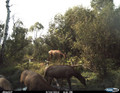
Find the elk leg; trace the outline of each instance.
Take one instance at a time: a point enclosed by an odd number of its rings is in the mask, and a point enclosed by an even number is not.
[[[23,85],[25,84],[21,83],[20,82],[21,91],[23,91]]]
[[[59,53],[58,58],[59,61],[61,56],[61,55]]]
[[[53,78],[49,77],[48,79],[48,83],[51,85]]]
[[[60,87],[60,85],[57,79],[55,77],[54,80],[56,83],[57,87]]]
[[[61,90],[63,86],[63,79],[56,79],[57,88],[58,86]],[[55,80],[55,79],[54,78],[54,80]]]
[[[63,87],[63,79],[61,79],[61,90]]]
[[[29,87],[27,87],[26,91],[29,91]]]
[[[49,56],[49,61],[51,61],[52,55],[51,53]]]
[[[69,86],[70,91],[72,89],[71,86],[71,81],[68,77],[67,79]]]

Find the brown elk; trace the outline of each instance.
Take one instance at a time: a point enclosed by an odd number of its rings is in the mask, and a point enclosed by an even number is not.
[[[4,77],[0,77],[0,89],[3,90],[12,90],[11,83]]]
[[[49,56],[49,60],[51,60],[51,58],[55,58],[60,59],[62,57],[66,58],[66,55],[59,50],[51,50],[48,52]]]
[[[54,78],[59,79],[67,79],[67,81],[69,85],[69,89],[71,89],[71,80],[70,80],[72,76],[76,77],[79,81],[80,80],[81,83],[86,86],[86,82],[84,77],[77,71],[74,69],[74,67],[67,65],[52,65],[54,66],[49,66],[46,70],[44,77],[49,83],[50,85],[51,83]]]
[[[24,70],[21,74],[20,78],[20,82],[21,88],[23,88],[24,82],[27,75],[33,73],[34,75],[34,72],[28,70]]]
[[[21,83],[24,83],[25,87],[26,86],[28,91],[32,91],[32,90],[36,91],[41,90],[39,91],[43,91],[47,90],[45,91],[49,90],[53,91],[57,90],[57,89],[51,86],[50,85],[42,76],[35,72],[29,71],[30,70],[26,70],[22,72],[20,80]]]

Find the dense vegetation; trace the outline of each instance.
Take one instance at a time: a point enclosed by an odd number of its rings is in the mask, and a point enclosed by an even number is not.
[[[60,14],[56,14],[54,18],[54,20],[49,23],[49,29],[47,34],[45,35],[39,35],[39,37],[37,32],[44,28],[42,24],[38,22],[37,22],[32,26],[30,28],[25,28],[22,22],[23,21],[18,20],[14,23],[12,35],[7,38],[6,44],[5,57],[5,61],[3,65],[8,67],[12,64],[15,64],[11,67],[14,69],[10,70],[5,70],[3,66],[3,72],[1,68],[0,75],[1,73],[3,74],[8,72],[6,71],[11,71],[10,75],[15,71],[19,69],[21,71],[24,69],[22,67],[31,58],[34,65],[30,65],[33,66],[28,68],[35,70],[43,75],[43,72],[44,66],[40,65],[48,58],[48,51],[51,49],[58,49],[67,54],[66,64],[72,61],[74,63],[81,66],[77,68],[83,75],[87,77],[88,82],[88,86],[87,90],[94,89],[92,90],[99,89],[104,89],[107,87],[115,87],[120,88],[120,83],[118,83],[120,79],[120,56],[119,58],[120,52],[120,7],[116,8],[115,7],[113,3],[113,0],[92,0],[91,5],[92,9],[87,9],[81,6],[78,6],[68,9],[64,15]],[[36,35],[33,39],[32,37],[27,37],[27,35],[29,31],[34,31],[32,32]],[[4,24],[0,23],[0,37],[2,37],[2,35]],[[50,64],[54,64],[53,62]]]

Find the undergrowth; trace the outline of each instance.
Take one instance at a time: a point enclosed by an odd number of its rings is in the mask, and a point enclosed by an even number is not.
[[[120,69],[116,70],[112,70],[107,73],[105,77],[99,77],[98,74],[90,71],[83,71],[85,70],[80,71],[80,72],[86,80],[87,87],[84,87],[80,81],[74,77],[71,78],[72,88],[74,90],[82,90],[84,91],[88,90],[86,91],[90,90],[88,91],[95,90],[103,90],[107,88],[114,87],[119,88],[120,90],[120,82],[119,84],[120,78]],[[16,64],[10,64],[9,66],[5,65],[7,66],[1,66],[3,65],[0,66],[1,70],[0,71],[0,75],[4,75],[11,83],[13,87],[13,89],[20,88],[20,84],[19,79],[20,81],[20,75],[23,70],[28,69],[36,72],[43,76],[44,75],[44,71],[46,66],[45,62],[30,62],[28,66],[28,64],[27,61],[26,63]],[[66,80],[63,81],[63,86],[64,88],[68,88],[68,85]],[[49,65],[53,65],[52,61]],[[59,63],[54,63],[55,65],[59,64],[60,65]],[[78,70],[80,70],[79,68]]]

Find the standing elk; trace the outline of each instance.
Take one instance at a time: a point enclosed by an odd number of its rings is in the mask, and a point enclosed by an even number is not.
[[[48,91],[53,91],[57,90],[57,89],[51,86],[50,85],[42,76],[35,72],[29,71],[30,70],[27,70],[23,71],[20,78],[20,82],[23,83],[25,83],[23,84],[27,87],[27,91],[33,91],[31,90],[38,91],[45,91],[50,90]]]
[[[11,83],[3,76],[4,77],[0,77],[0,88],[1,92],[3,90],[12,90]]]
[[[51,50],[47,53],[49,54],[49,58],[47,59],[52,60],[50,59],[55,58],[59,59],[63,57],[64,57],[65,60],[66,56],[66,55],[59,50]]]
[[[74,69],[74,67],[67,65],[52,65],[54,66],[50,66],[46,69],[44,77],[49,83],[50,84],[51,84],[53,79],[55,78],[58,79],[67,79],[67,81],[69,85],[69,89],[71,89],[71,80],[70,80],[72,76],[76,77],[84,86],[86,86],[86,82],[84,77],[78,72]]]

